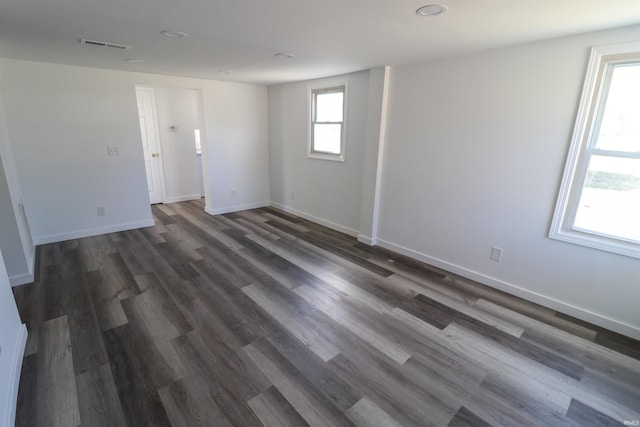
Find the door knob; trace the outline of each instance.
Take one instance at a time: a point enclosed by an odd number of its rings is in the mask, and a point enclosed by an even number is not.
[[[156,153],[152,153],[152,157],[155,158],[160,156]]]

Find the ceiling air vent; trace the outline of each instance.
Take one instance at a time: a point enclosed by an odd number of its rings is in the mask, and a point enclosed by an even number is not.
[[[98,41],[81,38],[80,41],[81,44],[102,47],[106,47],[113,48],[121,50],[126,50],[130,49],[130,46],[123,45],[112,43]]]

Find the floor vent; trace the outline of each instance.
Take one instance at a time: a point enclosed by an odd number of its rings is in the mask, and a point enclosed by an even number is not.
[[[102,47],[107,47],[122,50],[126,50],[130,49],[130,46],[123,45],[98,41],[81,38],[80,41],[81,44]]]

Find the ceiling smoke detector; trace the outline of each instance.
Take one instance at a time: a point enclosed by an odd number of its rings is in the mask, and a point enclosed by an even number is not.
[[[416,10],[416,14],[420,16],[434,16],[439,15],[445,13],[448,9],[446,6],[437,4],[430,4],[432,5],[427,5],[420,8]]]
[[[121,50],[127,50],[131,48],[130,46],[112,43],[93,40],[86,39],[81,37],[80,42],[81,44],[99,47],[104,47],[113,48]]]

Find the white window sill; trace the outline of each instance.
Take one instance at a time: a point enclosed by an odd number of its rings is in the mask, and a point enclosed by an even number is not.
[[[582,232],[575,230],[554,230],[549,234],[549,238],[556,240],[567,242],[618,254],[640,259],[640,244],[625,241],[618,239]]]
[[[344,162],[345,160],[344,155],[341,155],[325,153],[311,152],[313,153],[308,153],[307,157],[313,159],[324,160],[340,162]]]

